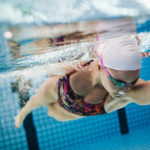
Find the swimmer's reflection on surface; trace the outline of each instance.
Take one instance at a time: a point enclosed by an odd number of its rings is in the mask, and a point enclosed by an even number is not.
[[[8,42],[7,42],[10,47],[10,49],[12,53],[13,58],[18,58],[23,57],[23,56],[31,53],[32,54],[37,54],[35,55],[41,54],[47,51],[55,49],[55,47],[60,47],[66,45],[66,46],[68,45],[85,42],[94,42],[95,40],[95,35],[100,34],[105,32],[104,30],[103,32],[95,33],[85,34],[82,32],[76,32],[66,35],[61,36],[54,38],[44,38],[38,39],[19,42],[16,42],[12,40],[8,40]],[[21,43],[25,43],[26,44],[21,44]]]

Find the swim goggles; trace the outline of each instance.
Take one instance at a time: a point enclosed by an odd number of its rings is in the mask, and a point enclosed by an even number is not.
[[[103,69],[113,84],[117,87],[127,87],[125,86],[129,87],[133,86],[139,78],[139,77],[134,81],[129,83],[123,82],[125,81],[120,81],[113,78],[106,68],[103,63],[102,56],[101,54],[100,57],[100,62]]]

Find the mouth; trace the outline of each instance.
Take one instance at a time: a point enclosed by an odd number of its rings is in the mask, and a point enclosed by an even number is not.
[[[122,96],[123,95],[117,94],[113,94],[113,97],[118,98]]]
[[[122,96],[126,95],[126,92],[122,91],[120,91],[112,93],[112,96],[118,98]]]

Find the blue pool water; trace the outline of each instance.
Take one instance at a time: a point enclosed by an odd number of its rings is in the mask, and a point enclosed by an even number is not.
[[[48,57],[44,54],[40,55],[32,55],[32,53],[28,53],[24,56],[19,58],[14,58],[7,44],[7,40],[3,36],[5,31],[7,31],[9,27],[26,25],[28,28],[32,25],[47,25],[57,23],[68,23],[72,22],[99,19],[108,19],[124,17],[134,17],[136,24],[136,31],[142,41],[140,49],[141,52],[146,51],[150,51],[150,23],[149,10],[150,6],[147,0],[142,2],[139,0],[135,0],[129,3],[129,1],[123,1],[113,0],[111,5],[109,1],[99,3],[99,0],[81,0],[83,1],[74,0],[71,4],[69,0],[57,1],[41,1],[38,3],[25,0],[23,2],[15,1],[13,2],[8,0],[4,2],[0,1],[0,7],[3,11],[2,16],[0,13],[0,107],[0,149],[3,150],[39,150],[111,150],[150,150],[150,106],[141,106],[131,103],[125,109],[128,131],[126,130],[126,134],[122,134],[119,117],[120,111],[115,111],[109,114],[98,116],[88,117],[77,120],[65,122],[60,122],[47,115],[47,107],[42,107],[32,111],[32,116],[27,117],[26,124],[17,130],[14,124],[14,117],[20,109],[19,97],[23,96],[18,94],[20,93],[12,89],[12,84],[16,82],[18,76],[22,76],[21,87],[24,87],[29,92],[25,94],[24,99],[28,98],[35,93],[38,88],[49,76],[47,65],[51,60],[51,64],[56,63],[56,55],[62,55],[62,53],[54,53],[54,57]],[[142,67],[140,77],[145,80],[150,80],[150,57],[142,58]],[[68,53],[66,53],[66,57],[72,56],[72,60],[77,59],[71,55],[72,51],[69,49]],[[31,43],[33,39],[28,39],[20,44]],[[25,85],[30,79],[32,87]],[[79,48],[85,48],[87,45],[76,46]],[[52,72],[56,69],[55,67],[51,68]],[[59,11],[55,11],[58,6]],[[122,117],[122,121],[126,118]]]

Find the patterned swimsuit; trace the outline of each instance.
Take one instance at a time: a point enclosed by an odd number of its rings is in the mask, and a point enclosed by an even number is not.
[[[84,97],[78,95],[74,93],[70,85],[70,83],[69,79],[72,74],[78,71],[74,70],[74,71],[70,73],[65,75],[63,78],[58,81],[58,101],[60,106],[64,108],[68,111],[75,114],[83,116],[90,116],[95,115],[104,114],[106,113],[104,109],[104,103],[107,96],[105,98],[101,103],[95,104],[90,104],[84,101]],[[84,66],[86,66],[90,64],[93,60],[92,60],[83,65]]]

